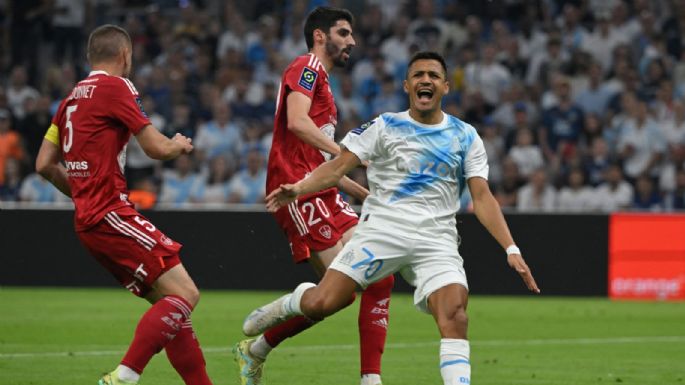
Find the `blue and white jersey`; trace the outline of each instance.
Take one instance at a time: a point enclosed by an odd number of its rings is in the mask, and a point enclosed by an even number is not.
[[[385,113],[368,123],[349,132],[341,143],[363,161],[370,161],[367,176],[371,193],[364,202],[362,212],[362,222],[368,213],[372,222],[389,226],[407,236],[416,237],[420,233],[426,234],[435,229],[456,229],[455,215],[459,209],[459,198],[468,178],[481,177],[487,180],[488,170],[487,158],[484,146],[474,127],[446,113],[441,123],[434,125],[421,124],[410,117],[409,111],[398,113]]]

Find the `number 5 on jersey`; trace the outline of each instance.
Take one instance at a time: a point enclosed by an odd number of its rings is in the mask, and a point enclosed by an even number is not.
[[[71,114],[77,110],[78,105],[73,105],[66,108],[66,125],[67,133],[63,142],[63,152],[68,153],[72,147],[73,141],[73,125],[71,119]]]

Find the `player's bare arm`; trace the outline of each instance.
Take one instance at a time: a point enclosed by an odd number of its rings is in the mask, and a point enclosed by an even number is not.
[[[294,133],[297,137],[306,143],[320,150],[328,153],[334,156],[340,155],[340,147],[332,139],[325,135],[308,115],[311,105],[311,99],[299,92],[294,91],[287,96],[287,123],[288,129]]]
[[[471,177],[467,182],[473,201],[475,215],[502,247],[506,249],[508,247],[515,244],[514,242],[499,205],[490,190],[486,180],[479,177]],[[529,290],[535,293],[541,293],[537,285],[528,266],[519,252],[508,254],[507,259],[510,267],[517,271],[521,276]]]
[[[190,153],[193,149],[191,139],[177,133],[174,137],[170,139],[163,135],[153,125],[146,125],[136,136],[136,138],[146,154],[153,159],[164,160],[174,159],[180,155]]]
[[[344,149],[340,156],[317,167],[309,176],[294,184],[285,184],[273,191],[266,197],[267,209],[271,212],[275,212],[280,208],[295,200],[296,196],[319,191],[335,185],[350,171],[361,164],[359,158],[353,153]]]
[[[59,146],[45,139],[44,138],[36,160],[36,171],[47,180],[53,184],[57,189],[67,196],[71,197],[71,189],[68,180],[66,169],[60,162],[62,161],[61,152]]]
[[[367,189],[345,175],[343,178],[341,178],[337,186],[342,191],[360,201],[364,201],[370,193]]]

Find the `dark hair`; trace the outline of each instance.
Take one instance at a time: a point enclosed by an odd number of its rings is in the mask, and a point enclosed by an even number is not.
[[[414,62],[420,60],[433,60],[438,61],[441,65],[446,76],[447,74],[447,68],[445,60],[443,56],[436,52],[428,51],[419,51],[414,54],[411,58],[408,64],[406,76],[408,77],[409,69]]]
[[[131,47],[131,40],[129,35],[126,30],[118,26],[110,24],[105,24],[92,31],[88,39],[87,52],[87,56],[88,60],[91,64],[95,64],[110,60],[116,57],[120,53],[123,48]]]
[[[340,8],[320,6],[310,12],[305,22],[304,31],[305,39],[308,49],[312,49],[314,44],[313,41],[313,33],[316,29],[320,29],[328,34],[331,27],[332,27],[340,20],[344,20],[349,22],[351,26],[354,25],[354,17],[348,10]]]

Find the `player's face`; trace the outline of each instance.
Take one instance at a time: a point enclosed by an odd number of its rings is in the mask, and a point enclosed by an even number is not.
[[[449,88],[445,73],[439,61],[428,59],[421,59],[414,62],[408,70],[407,78],[404,82],[404,90],[408,93],[410,102],[410,108],[419,112],[423,113],[440,110],[442,97],[449,91]]]
[[[326,36],[326,41],[325,45],[326,53],[331,59],[334,65],[340,67],[344,67],[349,60],[352,48],[356,45],[356,43],[352,35],[352,28],[348,21],[344,20],[338,20],[336,24],[330,28],[329,32]]]

